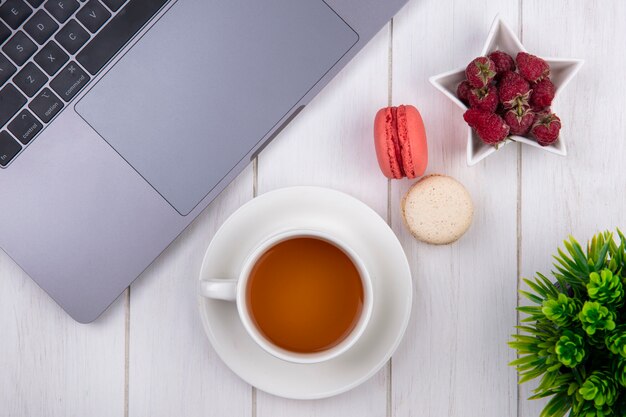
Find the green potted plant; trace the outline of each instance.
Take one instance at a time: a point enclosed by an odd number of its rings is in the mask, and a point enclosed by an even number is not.
[[[541,414],[542,417],[589,417],[626,416],[626,311],[624,294],[626,287],[626,237],[618,230],[618,240],[609,232],[597,234],[588,242],[586,250],[573,238],[564,242],[565,250],[558,249],[551,279],[538,273],[534,280],[524,280],[531,290],[521,292],[532,304],[518,307],[519,311],[525,315],[509,346],[517,350],[518,358],[510,364],[517,367],[520,377],[520,384],[536,378],[541,378],[531,399],[551,397]]]

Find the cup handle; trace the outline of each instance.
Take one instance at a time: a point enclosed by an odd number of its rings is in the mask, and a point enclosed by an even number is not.
[[[209,298],[230,301],[235,301],[236,299],[237,279],[215,279],[211,280],[204,280],[200,281],[199,290],[200,295]]]

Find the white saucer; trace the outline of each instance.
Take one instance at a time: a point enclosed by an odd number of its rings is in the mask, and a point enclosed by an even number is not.
[[[269,354],[259,347],[246,332],[240,320],[234,303],[199,297],[199,309],[206,333],[219,356],[241,378],[261,390],[282,397],[297,399],[316,399],[337,395],[353,388],[370,378],[387,362],[399,344],[409,321],[412,298],[412,286],[410,269],[403,249],[394,233],[377,213],[360,201],[341,192],[319,187],[291,187],[267,193],[252,200],[240,208],[222,225],[207,250],[200,273],[200,279],[236,277],[248,253],[261,241],[281,230],[297,228],[313,228],[333,234],[348,244],[360,255],[371,274],[375,296],[371,320],[361,339],[347,352],[329,361],[315,364],[297,364],[284,361]]]

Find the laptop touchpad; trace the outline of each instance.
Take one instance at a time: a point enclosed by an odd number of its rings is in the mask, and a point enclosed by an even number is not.
[[[196,0],[179,0],[154,26],[94,87],[76,106],[78,113],[182,215],[188,214],[271,129],[358,40],[357,35],[322,1],[265,0],[261,1],[239,0],[216,1]]]

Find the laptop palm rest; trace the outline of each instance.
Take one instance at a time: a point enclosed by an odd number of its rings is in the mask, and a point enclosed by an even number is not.
[[[182,215],[187,215],[254,147],[298,102],[315,84],[358,40],[358,35],[322,1],[265,0],[261,2],[234,0],[211,2],[204,0],[179,0],[155,24],[76,105],[77,112],[108,143],[167,201]]]

